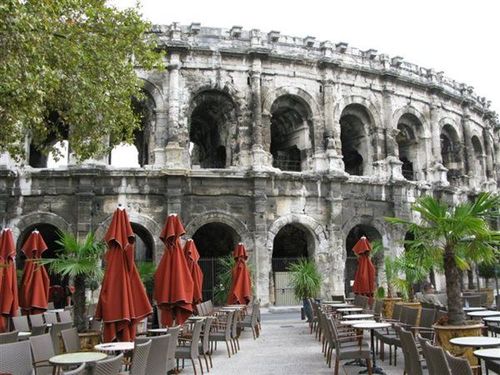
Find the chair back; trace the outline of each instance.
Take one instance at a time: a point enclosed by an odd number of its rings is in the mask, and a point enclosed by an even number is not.
[[[426,351],[424,351],[424,356],[425,356],[429,369],[429,375],[452,375],[452,371],[451,373],[444,351],[441,347],[432,345],[429,341],[425,341],[424,346],[426,347]],[[429,368],[429,361],[432,364]]]
[[[168,348],[170,341],[170,334],[151,337],[140,337],[135,339],[136,345],[145,343],[151,340],[151,345],[148,356],[146,370],[146,374],[162,374],[162,375],[167,373],[167,354]]]
[[[434,308],[422,308],[421,311],[420,321],[419,325],[420,327],[431,328],[435,321],[436,311]]]
[[[422,351],[422,354],[426,362],[429,375],[430,374],[435,373],[435,369],[429,357],[429,355],[426,343],[432,342],[428,339],[423,337],[419,334],[418,333],[417,338],[418,342]]]
[[[59,319],[59,321],[65,323],[65,322],[69,322],[73,323],[73,319],[71,313],[71,311],[67,310],[63,310],[65,311],[61,311],[58,313]]]
[[[166,357],[167,359],[167,371],[170,371],[177,367],[176,366],[175,352],[178,340],[179,333],[181,328],[181,326],[175,326],[168,329],[168,333],[170,337],[168,345]]]
[[[463,297],[464,305],[467,306],[467,305],[470,307],[480,307],[481,305],[481,295],[477,294],[475,295],[468,295]]]
[[[402,306],[401,309],[400,315],[398,320],[400,321],[398,322],[404,323],[408,320],[407,319],[408,310],[410,310],[410,308],[406,306]]]
[[[30,327],[29,325],[27,316],[21,315],[19,316],[12,317],[12,322],[15,330],[22,332],[20,331],[28,332],[30,331]]]
[[[229,341],[231,338],[232,326],[233,320],[237,319],[236,318],[234,311],[231,311],[226,314],[225,339]]]
[[[31,337],[36,336],[43,334],[45,334],[47,331],[47,325],[45,324],[41,324],[43,325],[32,325],[31,330]]]
[[[48,302],[48,304],[47,308],[51,310],[55,309],[55,307],[54,302]]]
[[[341,303],[345,302],[345,299],[344,295],[331,295],[331,299],[332,301],[341,302]]]
[[[10,331],[12,332],[8,332],[0,333],[0,344],[4,344],[16,342],[18,338],[18,331]],[[1,320],[1,316],[0,318]]]
[[[210,334],[211,326],[213,322],[214,318],[212,317],[206,317],[204,321],[203,329],[202,346],[203,353],[208,353],[210,349],[209,345],[210,343],[209,338],[210,340]],[[253,311],[252,313],[252,317],[254,315]]]
[[[452,355],[448,352],[446,351],[445,353],[449,368],[450,368],[451,372],[451,374],[468,375],[473,375],[473,373],[470,365],[468,360],[465,358],[459,358]]]
[[[58,321],[56,313],[52,312],[44,312],[43,315],[44,319],[46,323],[55,324],[53,323],[58,323]]]
[[[377,318],[381,317],[383,308],[383,301],[378,299],[376,299],[374,303],[373,314],[374,312],[374,317]]]
[[[121,352],[119,355],[112,357],[96,362],[91,368],[90,375],[115,375],[119,374],[122,366],[123,360],[123,355]]]
[[[392,319],[396,320],[400,320],[402,309],[403,306],[399,304],[394,304],[393,309]]]
[[[191,358],[197,358],[199,355],[199,345],[201,333],[203,326],[205,322],[200,320],[195,322],[194,325],[192,333],[191,345],[190,349],[191,353]]]
[[[26,340],[12,343],[7,343],[0,345],[0,373],[22,375],[33,375],[33,369],[30,345],[30,342]]]
[[[61,331],[64,330],[69,329],[72,327],[72,323],[53,323],[50,329],[50,334],[52,338],[53,347],[54,351],[57,355],[62,353],[61,340]]]
[[[419,309],[415,308],[408,308],[407,310],[405,319],[404,324],[409,327],[413,327],[417,325],[417,324]]]
[[[44,317],[43,319],[43,314],[32,314],[28,316],[32,327],[35,326],[40,326],[44,324],[45,324]]]
[[[415,341],[412,333],[402,328],[399,333],[400,340],[404,358],[405,373],[415,375],[422,375],[423,373],[421,365],[419,352]]]
[[[50,334],[46,333],[38,336],[30,337],[29,341],[31,345],[31,351],[33,356],[33,360],[35,364],[37,375],[48,375],[52,374],[52,366],[48,366],[48,360],[55,355],[52,339]],[[43,362],[44,366],[40,367],[36,366],[38,362]]]
[[[149,352],[151,347],[152,342],[153,341],[149,340],[141,344],[137,344],[134,349],[130,371],[129,375],[146,375],[146,370]]]
[[[81,351],[81,347],[80,340],[77,329],[73,327],[73,328],[66,329],[61,331],[61,336],[64,344],[65,350],[68,353]]]
[[[73,370],[69,371],[67,371],[63,372],[63,375],[82,375],[86,373],[86,364],[84,363],[77,368]]]

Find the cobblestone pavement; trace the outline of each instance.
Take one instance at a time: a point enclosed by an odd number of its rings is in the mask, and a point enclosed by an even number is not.
[[[213,369],[210,370],[210,374],[217,375],[236,374],[240,375],[249,374],[271,374],[275,375],[284,374],[288,375],[303,374],[333,374],[333,369],[328,368],[321,352],[321,344],[310,334],[307,323],[301,321],[298,313],[282,313],[276,314],[262,313],[262,331],[260,337],[254,341],[250,330],[244,330],[240,339],[241,350],[229,359],[224,344],[219,343],[218,349],[213,356]],[[386,362],[376,362],[385,370],[387,375],[398,375],[403,374],[403,360],[402,353],[398,354],[398,367],[391,366]],[[354,375],[360,371],[361,367],[345,366],[340,366],[339,375]],[[193,374],[193,369],[187,366],[181,374]]]

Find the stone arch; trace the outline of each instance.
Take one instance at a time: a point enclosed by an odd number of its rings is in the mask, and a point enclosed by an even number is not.
[[[471,170],[476,177],[480,179],[485,175],[485,171],[486,167],[484,162],[485,156],[485,148],[482,142],[479,135],[473,135],[471,138],[472,150],[474,158],[473,163]]]
[[[397,129],[397,126],[401,117],[406,114],[412,114],[415,118],[419,120],[420,124],[422,125],[423,131],[420,136],[425,137],[430,134],[431,130],[430,127],[430,123],[426,117],[417,109],[413,106],[409,105],[406,105],[394,111],[392,118],[392,129]]]
[[[440,132],[442,132],[443,128],[446,126],[452,127],[456,133],[459,141],[463,141],[461,128],[459,125],[453,118],[449,117],[444,117],[440,119],[438,123],[439,125]]]
[[[166,111],[166,105],[165,100],[160,88],[155,84],[149,80],[142,74],[138,73],[139,77],[143,82],[143,90],[151,96],[154,101],[156,111]]]
[[[367,98],[363,96],[357,95],[351,95],[347,96],[341,97],[335,106],[334,111],[334,123],[338,124],[345,108],[353,104],[357,104],[365,108],[370,118],[370,121],[373,127],[382,127],[383,121],[380,112],[377,107],[372,101]]]
[[[239,113],[239,107],[228,89],[212,88],[205,87],[192,95],[187,110],[187,116],[188,124],[187,129],[189,141],[188,144],[188,151],[193,165],[199,165],[203,168],[226,168],[233,164],[234,155],[236,149]]]
[[[447,180],[453,187],[461,183],[461,177],[464,171],[464,167],[463,163],[464,159],[462,140],[463,140],[459,125],[452,119],[447,117],[439,120],[440,130],[441,154],[443,165],[448,169],[447,174]]]
[[[14,238],[18,241],[22,233],[29,227],[36,224],[40,223],[49,224],[56,227],[60,230],[68,232],[73,232],[73,226],[67,221],[62,217],[56,214],[49,212],[34,212],[20,217],[15,219],[8,223],[7,222],[7,227],[11,227],[13,232]]]
[[[294,86],[283,86],[267,93],[264,98],[262,106],[262,112],[264,116],[271,116],[271,109],[273,104],[279,97],[289,95],[297,97],[301,99],[310,108],[311,114],[311,120],[315,118],[321,118],[321,112],[319,106],[314,98],[306,91],[298,87]]]
[[[195,217],[185,225],[186,236],[190,238],[196,233],[196,231],[204,225],[215,222],[219,222],[227,225],[235,230],[241,238],[241,240],[249,253],[249,257],[253,252],[253,241],[252,236],[247,226],[239,219],[223,211],[207,211]]]
[[[164,244],[159,238],[162,229],[160,225],[155,221],[151,218],[134,212],[127,212],[130,222],[140,225],[151,237],[153,241],[154,245],[153,251],[152,258],[155,263],[159,263],[160,260],[163,253]],[[105,234],[109,227],[113,215],[111,214],[98,225],[94,235],[98,239],[103,239]]]

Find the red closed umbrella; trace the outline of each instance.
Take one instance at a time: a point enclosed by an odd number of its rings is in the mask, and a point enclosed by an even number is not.
[[[236,263],[233,268],[232,273],[232,282],[230,292],[228,295],[227,304],[248,304],[252,295],[250,274],[246,264],[248,258],[245,247],[242,243],[239,243],[233,251],[233,256],[236,260]]]
[[[375,289],[375,268],[369,256],[370,251],[372,250],[371,245],[365,236],[362,236],[354,246],[353,250],[358,257],[358,266],[355,275],[353,287],[354,293],[372,297]]]
[[[108,246],[108,250],[105,256],[106,268],[104,277],[95,314],[95,318],[104,322],[103,338],[105,343],[115,340],[122,341],[131,341],[135,339],[136,330],[135,326],[140,321],[152,313],[152,308],[147,296],[145,288],[139,276],[134,260],[134,248],[135,236],[124,208],[119,207],[114,214],[109,228],[104,238]]]
[[[10,317],[17,315],[18,303],[18,297],[17,278],[15,262],[16,249],[15,246],[12,232],[9,228],[5,228],[0,233],[0,332],[3,332],[7,330],[6,320]]]
[[[45,311],[48,307],[48,301],[50,281],[48,274],[45,268],[42,264],[38,264],[36,260],[41,258],[43,252],[49,249],[39,231],[33,230],[23,245],[22,250],[26,257],[21,283],[19,298],[19,304],[24,311],[30,314],[36,314]]]
[[[202,301],[203,275],[201,268],[198,263],[200,256],[195,244],[195,243],[192,239],[188,239],[185,244],[184,248],[184,252],[193,281],[194,285],[193,292],[193,307]]]
[[[192,315],[193,309],[192,305],[193,301],[194,284],[186,257],[184,255],[180,242],[180,238],[185,232],[184,228],[178,216],[174,214],[170,214],[167,219],[164,227],[160,235],[160,239],[164,242],[165,246],[163,255],[155,274],[154,293],[154,297],[161,312],[161,324],[164,326],[172,326],[175,320],[176,324],[183,324],[188,317]]]

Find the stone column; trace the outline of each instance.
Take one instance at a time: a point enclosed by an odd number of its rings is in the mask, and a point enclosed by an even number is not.
[[[385,151],[387,156],[393,156],[398,157],[399,153],[398,146],[395,137],[398,133],[394,131],[398,129],[393,127],[392,118],[393,110],[392,99],[394,92],[391,84],[386,83],[382,92],[383,98],[383,119],[384,123],[383,125],[386,130],[385,137]]]
[[[488,179],[493,177],[494,166],[493,157],[494,157],[493,153],[494,153],[490,138],[487,132],[488,131],[483,131],[483,135],[484,151],[486,158],[486,176]]]
[[[267,230],[266,214],[267,208],[267,197],[265,193],[266,181],[266,176],[255,176],[253,190],[253,201],[254,205],[253,216],[253,223],[254,229],[253,233],[254,239],[254,248],[255,270],[256,274],[254,278],[256,285],[256,290],[257,298],[261,299],[263,305],[268,305],[270,301],[270,275],[272,271],[271,264],[272,253],[266,248]]]
[[[270,134],[270,114],[264,114],[268,117],[265,122],[263,121],[261,87],[261,78],[262,64],[259,56],[254,56],[253,59],[250,72],[251,87],[252,93],[252,114],[253,118],[252,131],[252,150],[253,168],[258,170],[263,168],[267,168],[271,167],[271,157],[267,149],[266,144],[269,140],[264,140],[264,126],[269,126],[267,130],[267,134]]]
[[[155,133],[154,142],[155,142],[153,151],[154,155],[154,167],[163,167],[165,164],[165,151],[167,136],[168,113],[164,110],[158,110],[155,112],[156,116]]]
[[[84,171],[79,177],[78,186],[78,190],[76,193],[77,205],[76,203],[77,213],[77,228],[76,226],[77,237],[81,239],[85,238],[89,231],[94,230],[93,225],[93,204],[95,195],[94,190],[95,181],[92,171],[86,172]]]
[[[179,139],[180,128],[179,125],[179,72],[181,63],[179,52],[174,51],[170,53],[170,60],[168,66],[169,75],[168,98],[167,137],[167,143],[165,150],[166,167],[172,169],[181,169],[185,168],[185,164],[183,160],[184,148],[180,146]]]
[[[429,175],[434,184],[445,186],[449,185],[446,174],[447,170],[442,164],[441,145],[441,137],[439,121],[440,110],[441,104],[437,100],[434,94],[432,101],[430,104],[430,121],[432,144],[432,157],[433,161],[429,167]]]
[[[334,82],[332,78],[332,72],[329,70],[326,74],[326,78],[323,83],[324,92],[323,99],[325,125],[326,151],[326,155],[329,166],[329,172],[334,175],[345,175],[344,165],[342,156],[341,135],[340,123],[335,123],[334,116],[334,103],[335,99],[334,88]]]
[[[470,115],[468,106],[464,104],[463,108],[462,121],[462,129],[464,140],[463,146],[464,148],[463,157],[464,155],[464,169],[463,174],[467,175],[471,183],[475,183],[471,180],[473,180],[476,174],[474,171],[474,159],[475,161],[474,149],[472,143],[472,139],[470,127],[471,127],[470,120]]]

